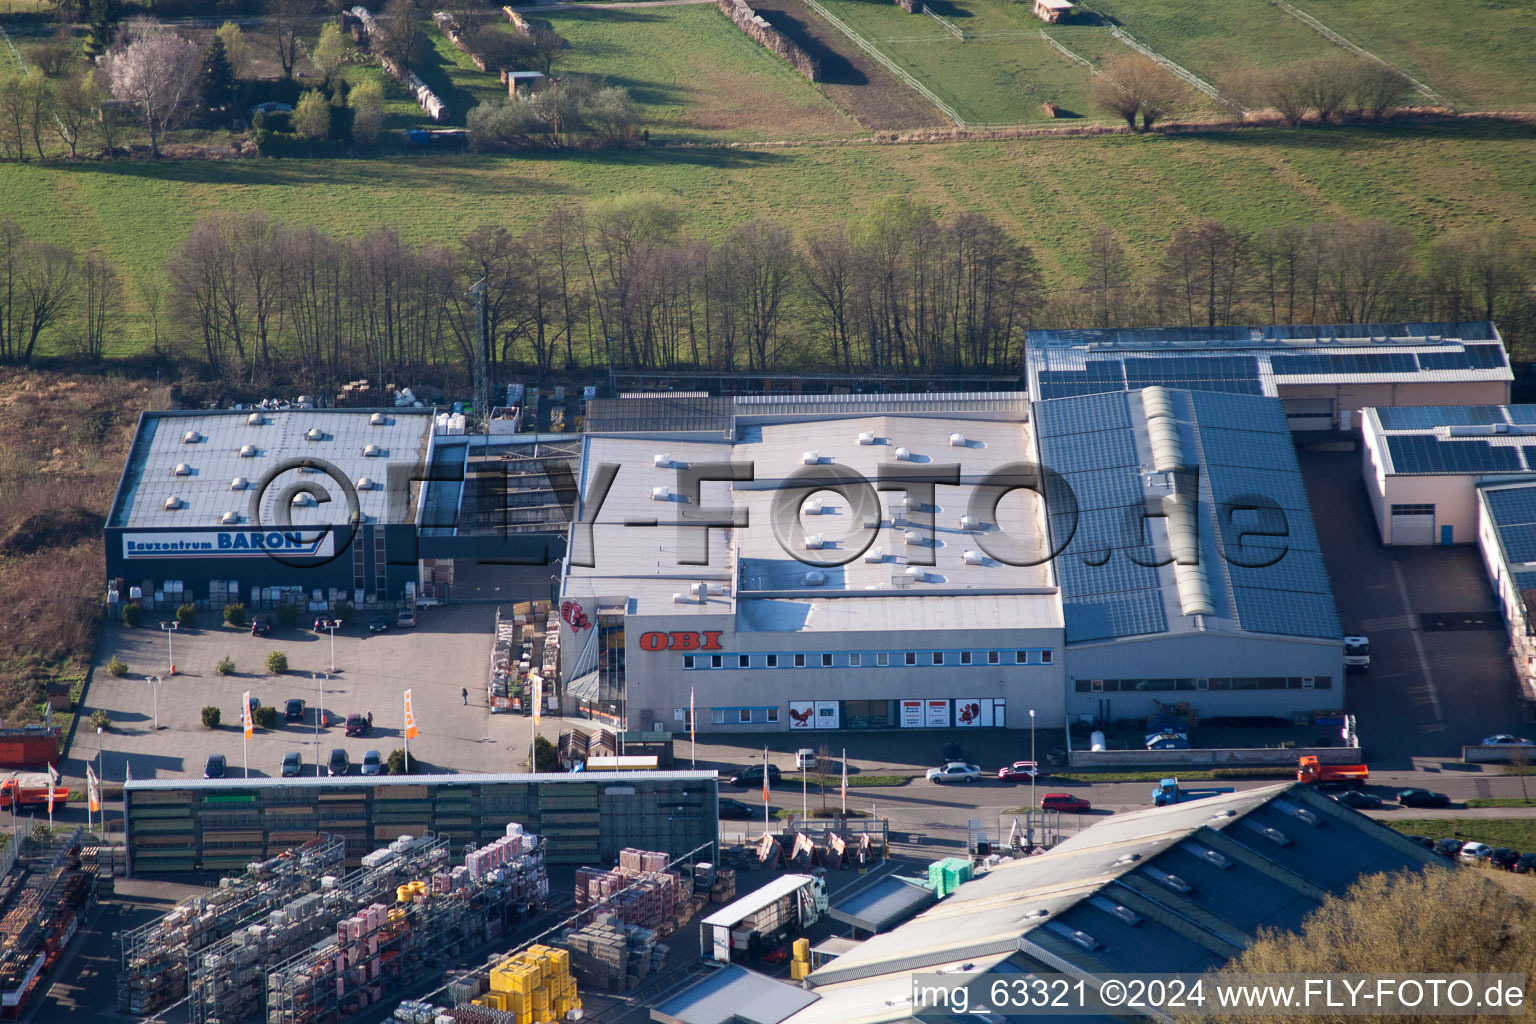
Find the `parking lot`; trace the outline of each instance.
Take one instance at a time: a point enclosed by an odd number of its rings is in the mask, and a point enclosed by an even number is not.
[[[1345,634],[1368,634],[1372,645],[1370,671],[1348,677],[1347,710],[1356,715],[1366,755],[1373,767],[1399,770],[1412,769],[1415,757],[1437,761],[1460,758],[1460,747],[1496,732],[1521,733],[1526,726],[1500,615],[1475,545],[1418,548],[1381,546],[1361,480],[1359,452],[1302,452],[1300,462]],[[1433,629],[1435,613],[1470,613],[1491,629]]]
[[[110,730],[98,735],[81,720],[64,772],[75,779],[84,776],[84,762],[99,757],[103,779],[121,780],[130,764],[134,779],[199,776],[209,754],[222,753],[227,758],[230,777],[241,777],[240,701],[246,691],[281,713],[286,700],[297,697],[307,703],[303,720],[257,731],[246,747],[251,777],[275,777],[286,752],[300,751],[306,775],[313,775],[335,746],[347,750],[355,773],[366,749],[378,749],[384,757],[403,744],[403,691],[411,688],[419,735],[410,745],[412,760],[426,767],[484,771],[522,771],[531,739],[529,718],[488,714],[484,688],[496,606],[475,604],[421,610],[416,627],[369,635],[364,614],[335,635],[333,672],[331,636],[302,627],[275,626],[271,637],[250,636],[248,629],[211,625],[175,633],[175,676],[168,675],[167,636],[149,620],[138,629],[107,625],[82,717],[101,707],[113,718]],[[366,737],[344,738],[341,722],[346,715],[371,713],[374,726]],[[269,651],[281,651],[288,656],[289,672],[276,676],[265,671]],[[221,709],[221,726],[211,730],[202,726],[201,709],[210,705]],[[125,678],[112,677],[104,667],[117,654],[131,669]],[[220,676],[214,667],[225,654],[235,660],[236,674]],[[145,677],[160,675],[158,690],[159,731],[154,730],[154,688]],[[315,707],[322,707],[333,724],[317,729]],[[468,707],[460,697],[463,688],[470,690]]]

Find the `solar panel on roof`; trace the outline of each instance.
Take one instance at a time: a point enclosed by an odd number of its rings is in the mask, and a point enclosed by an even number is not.
[[[1507,366],[1507,357],[1502,345],[1494,344],[1492,345],[1467,345],[1464,351],[1471,361],[1473,368],[1480,369],[1493,369]]]
[[[1536,570],[1528,571],[1515,572],[1511,574],[1512,579],[1517,590],[1523,591],[1527,590],[1536,589]]]
[[[1422,407],[1379,407],[1375,412],[1384,430],[1428,429],[1443,425],[1448,426],[1486,425],[1506,422],[1501,409],[1496,406],[1426,406]]]
[[[1512,524],[1529,523],[1536,523],[1536,487],[1511,487],[1488,490],[1484,492],[1490,515],[1495,525],[1501,528]]]
[[[1404,474],[1458,473],[1463,474],[1518,471],[1523,469],[1518,453],[1513,446],[1495,446],[1484,440],[1443,440],[1430,435],[1388,435],[1387,442],[1394,472]]]
[[[1341,636],[1336,608],[1330,594],[1287,591],[1234,586],[1233,595],[1239,624],[1243,629],[1254,632],[1334,638]]]
[[[1202,426],[1198,433],[1199,448],[1204,462],[1211,464],[1282,470],[1296,470],[1297,463],[1294,451],[1289,444],[1278,443],[1273,436],[1251,431]]]
[[[1249,567],[1228,562],[1227,568],[1234,586],[1324,594],[1331,594],[1331,586],[1319,552],[1298,550],[1289,550],[1271,566]],[[1258,561],[1245,556],[1244,561]]]
[[[1079,509],[1103,509],[1130,506],[1143,499],[1144,491],[1139,472],[1125,467],[1111,469],[1062,474],[1061,480],[1072,489]],[[1050,498],[1049,493],[1047,499],[1049,507]]]
[[[1155,590],[1141,590],[1114,594],[1095,595],[1065,600],[1063,604],[1068,643],[1163,632],[1168,628],[1161,591]]]
[[[1101,554],[1082,551],[1068,551],[1054,560],[1053,565],[1064,598],[1139,590],[1156,590],[1159,586],[1159,578],[1155,568],[1138,564],[1130,559],[1124,549],[1111,550],[1109,557],[1101,564],[1089,564],[1084,561],[1085,554],[1096,562]]]
[[[1283,435],[1289,445],[1290,432],[1281,403],[1275,399],[1256,400],[1246,397],[1224,395],[1206,391],[1191,394],[1194,418],[1201,427],[1209,426],[1231,428]]]
[[[1033,407],[1037,437],[1046,438],[1097,431],[1123,430],[1129,427],[1130,421],[1124,392],[1114,392],[1062,402],[1042,401]]]
[[[1499,526],[1498,535],[1505,552],[1506,559],[1512,564],[1520,564],[1536,562],[1536,522]]]
[[[1208,480],[1212,499],[1219,503],[1229,503],[1254,498],[1265,499],[1282,508],[1300,512],[1308,512],[1310,508],[1305,491],[1297,472],[1235,466],[1209,465],[1204,468],[1204,475]]]
[[[1127,431],[1105,432],[1093,434],[1091,442],[1086,440],[1076,444],[1058,444],[1051,446],[1051,456],[1047,463],[1048,467],[1059,473],[1069,473],[1113,467],[1136,467],[1138,463],[1132,438]]]

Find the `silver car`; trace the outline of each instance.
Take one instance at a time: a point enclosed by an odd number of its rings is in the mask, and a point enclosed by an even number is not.
[[[365,751],[361,765],[361,773],[366,776],[382,774],[383,767],[379,751],[371,749]]]
[[[980,777],[980,769],[974,765],[958,761],[948,763],[939,768],[929,769],[925,775],[928,780],[935,783],[960,782],[968,783],[977,781]]]

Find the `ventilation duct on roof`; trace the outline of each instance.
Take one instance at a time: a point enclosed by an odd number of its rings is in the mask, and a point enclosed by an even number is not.
[[[963,559],[966,564],[977,565],[984,565],[986,561],[985,557],[980,551],[974,550],[965,550],[963,553]]]
[[[370,417],[370,425],[375,426],[384,426],[388,424],[388,420],[384,413],[380,412],[375,412]]]
[[[1193,496],[1184,493],[1165,496],[1163,503],[1176,583],[1183,615],[1213,615],[1215,611],[1210,583],[1203,565],[1199,564],[1198,526],[1196,521]]]
[[[811,550],[817,550],[822,549],[825,545],[825,539],[823,535],[819,534],[810,534],[805,537],[804,542],[806,549]]]
[[[1167,390],[1158,385],[1142,390],[1142,400],[1155,469],[1160,472],[1172,472],[1185,464],[1171,397]]]
[[[818,465],[820,461],[819,453],[815,451],[805,451],[802,456],[802,464],[810,466]]]
[[[188,463],[178,463],[173,470],[173,475],[178,476],[191,476],[192,470]]]
[[[948,441],[949,445],[953,447],[959,447],[963,448],[968,446],[968,438],[962,433],[955,432],[950,434]]]
[[[311,427],[304,435],[307,440],[314,441],[319,441],[324,439],[324,433],[319,427]]]
[[[818,570],[811,570],[804,575],[803,582],[805,586],[820,586],[826,582],[826,577],[824,573]]]
[[[169,496],[164,500],[163,507],[166,510],[177,510],[184,506],[179,496]]]
[[[248,426],[262,426],[265,422],[264,418],[260,412],[253,412],[248,417],[246,422]]]
[[[230,525],[237,524],[241,518],[240,513],[233,511],[228,511],[223,513],[220,520],[222,525]]]
[[[893,456],[896,460],[903,461],[913,461],[912,451],[906,447],[897,447],[894,451]]]
[[[244,458],[252,458],[256,456],[258,452],[257,446],[253,444],[245,444],[239,450],[239,457]]]
[[[858,436],[858,444],[863,445],[873,445],[877,442],[874,432],[861,432]]]
[[[872,546],[865,554],[864,559],[866,563],[878,563],[883,562],[884,556],[881,546]]]
[[[804,504],[803,510],[806,514],[819,515],[824,513],[825,509],[822,499],[811,499]]]
[[[300,507],[310,507],[317,504],[315,497],[306,491],[301,491],[294,494],[291,500],[292,505]]]
[[[202,441],[202,435],[198,432],[194,430],[189,430],[183,436],[181,441],[185,444],[194,444]]]
[[[653,455],[653,467],[659,469],[665,469],[672,468],[672,455],[665,453]]]
[[[368,444],[363,450],[364,457],[379,457],[383,455],[384,450],[379,445],[373,444]]]
[[[370,490],[377,486],[371,477],[364,476],[357,479],[356,484],[356,488],[360,491]]]
[[[245,490],[249,485],[248,479],[242,476],[237,476],[231,480],[229,487],[231,491]]]
[[[972,532],[977,531],[980,527],[979,521],[976,517],[969,515],[963,515],[960,519],[960,530],[967,532]]]

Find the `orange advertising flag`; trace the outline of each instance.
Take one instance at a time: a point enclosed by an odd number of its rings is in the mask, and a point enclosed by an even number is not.
[[[412,690],[407,688],[404,692],[404,735],[406,739],[416,738],[418,731],[412,705]]]
[[[250,705],[251,701],[251,695],[250,691],[245,691],[242,698],[242,709],[241,709],[244,738],[248,740],[253,737],[254,728]]]

